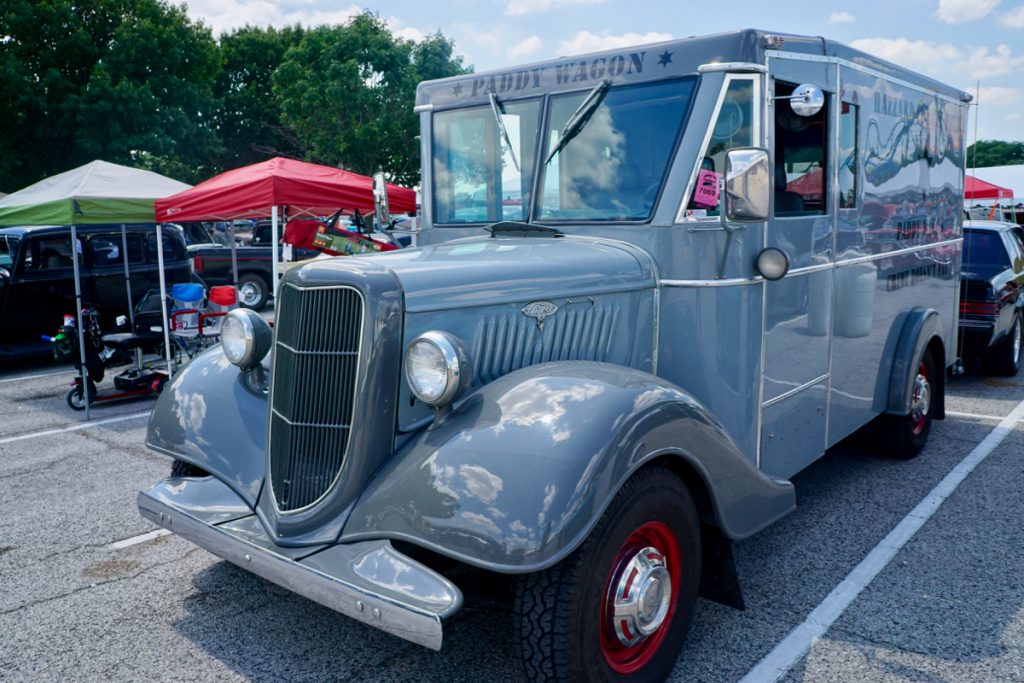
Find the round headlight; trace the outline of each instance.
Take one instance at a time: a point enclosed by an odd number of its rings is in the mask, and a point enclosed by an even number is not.
[[[272,337],[272,332],[267,322],[257,313],[248,309],[237,309],[228,313],[221,324],[220,333],[223,351],[230,362],[246,370],[259,364],[270,348]]]
[[[406,351],[404,368],[407,381],[416,398],[432,406],[444,405],[456,399],[469,382],[469,366],[457,341],[448,334],[433,331],[422,334],[412,341]]]

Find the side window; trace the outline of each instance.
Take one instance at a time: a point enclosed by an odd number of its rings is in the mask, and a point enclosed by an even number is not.
[[[839,209],[856,208],[857,192],[857,161],[858,157],[857,134],[859,119],[859,105],[843,102],[840,116],[839,131],[839,166],[838,170],[839,192]]]
[[[121,234],[96,235],[90,241],[92,256],[92,266],[99,267],[123,264],[122,241]],[[128,264],[138,264],[145,262],[141,238],[137,235],[127,235],[128,255]]]
[[[33,241],[26,253],[24,268],[36,270],[55,270],[73,267],[70,235],[43,237]]]
[[[775,216],[800,216],[824,214],[826,206],[826,164],[828,104],[813,116],[799,116],[790,108],[788,99],[775,102]],[[795,85],[775,81],[775,97],[786,97],[792,95]]]
[[[174,238],[169,230],[165,230],[162,234],[163,250],[163,255],[165,262],[169,261],[180,260],[186,258],[185,252],[181,241]],[[156,235],[155,231],[146,234],[146,260],[150,263],[155,265],[158,261]]]
[[[720,189],[725,170],[726,153],[732,148],[753,146],[755,142],[754,90],[755,82],[753,78],[733,78],[729,82],[719,111],[712,128],[709,140],[702,156],[693,193],[687,206],[684,221],[720,216]]]

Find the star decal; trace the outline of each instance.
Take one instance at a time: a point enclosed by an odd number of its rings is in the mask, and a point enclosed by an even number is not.
[[[456,83],[452,90],[452,95],[458,97],[456,96],[460,96],[463,90],[463,87],[461,83]]]
[[[658,64],[664,67],[672,62],[672,53],[666,51],[659,55]]]

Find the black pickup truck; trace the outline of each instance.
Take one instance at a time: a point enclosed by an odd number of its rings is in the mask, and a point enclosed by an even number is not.
[[[263,309],[270,297],[273,268],[269,223],[264,230],[260,224],[254,232],[253,239],[254,244],[263,244],[267,246],[236,247],[236,254],[238,273],[239,301],[241,306],[255,310]],[[228,247],[210,246],[190,249],[194,272],[200,277],[207,286],[229,285],[233,283],[231,251]],[[303,261],[317,256],[321,252],[311,249],[293,249],[293,261]]]

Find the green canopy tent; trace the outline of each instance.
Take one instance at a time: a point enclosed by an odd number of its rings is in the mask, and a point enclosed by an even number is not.
[[[188,185],[155,173],[97,160],[75,169],[48,178],[0,199],[0,226],[53,225],[66,225],[71,227],[72,244],[78,245],[76,225],[121,224],[125,279],[129,303],[131,299],[125,223],[155,223],[154,201],[188,189]],[[87,421],[89,417],[88,371],[86,367],[78,247],[72,250],[80,354],[82,365],[82,379]],[[167,299],[164,279],[163,249],[158,250],[162,302]],[[165,306],[160,306],[164,313],[165,346],[170,370],[170,351]],[[158,226],[158,246],[163,247]],[[129,305],[129,316],[133,314]]]

